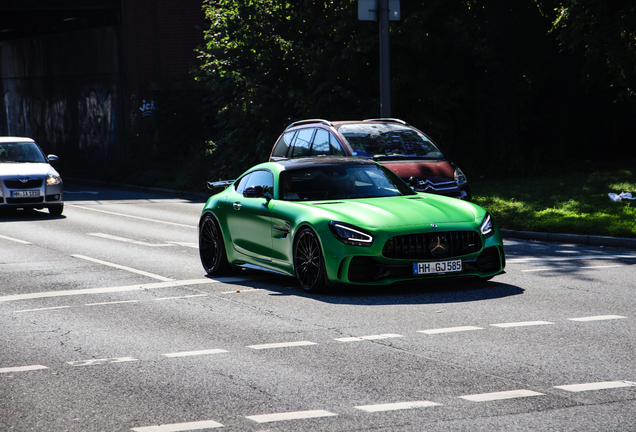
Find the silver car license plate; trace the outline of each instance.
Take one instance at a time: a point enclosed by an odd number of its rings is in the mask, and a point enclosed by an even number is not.
[[[457,260],[453,260],[432,262],[413,263],[413,275],[434,274],[454,272],[462,272],[462,263],[461,258]]]
[[[12,191],[11,196],[14,198],[19,198],[36,197],[40,197],[40,191],[38,190],[28,190],[26,191]]]

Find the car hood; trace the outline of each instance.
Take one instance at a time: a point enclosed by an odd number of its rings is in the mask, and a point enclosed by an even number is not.
[[[454,180],[454,175],[455,169],[449,161],[445,160],[440,161],[420,160],[396,160],[387,159],[378,161],[402,178],[407,180],[411,177],[419,179],[427,178],[437,180],[437,182],[442,181]]]
[[[456,199],[427,194],[423,194],[419,196],[358,199],[322,202],[312,202],[313,206],[331,214],[330,218],[343,222],[348,222],[369,228],[382,227],[392,227],[467,222],[474,222],[478,214],[471,204]]]
[[[58,174],[48,163],[0,163],[0,176],[4,177],[9,176],[13,177],[20,176],[46,176],[49,174]]]

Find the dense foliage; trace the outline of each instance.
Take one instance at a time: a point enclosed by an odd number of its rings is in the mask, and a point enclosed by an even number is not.
[[[558,163],[619,156],[635,151],[631,145],[636,134],[630,123],[636,112],[633,100],[635,70],[634,35],[636,11],[626,1],[580,0],[410,0],[401,2],[402,21],[391,23],[392,116],[401,118],[430,134],[470,175],[503,172],[533,172],[551,169]],[[358,0],[206,0],[203,5],[210,26],[204,30],[206,44],[199,49],[201,62],[196,78],[206,86],[208,96],[206,108],[215,118],[207,149],[211,178],[231,178],[255,162],[266,160],[276,138],[291,121],[305,118],[352,119],[379,117],[379,68],[378,23],[357,20]]]

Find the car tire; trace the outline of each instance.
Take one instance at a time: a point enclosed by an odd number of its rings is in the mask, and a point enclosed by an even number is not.
[[[61,205],[57,205],[48,207],[48,211],[51,216],[58,216],[62,215],[64,209],[64,205],[62,203]]]
[[[233,268],[228,262],[222,233],[218,223],[213,216],[208,214],[201,220],[199,231],[199,249],[201,262],[206,272],[211,275],[221,275],[225,273],[229,273]]]
[[[304,228],[297,234],[294,246],[294,267],[296,277],[302,289],[308,292],[317,292],[324,288],[326,279],[324,265],[324,260],[318,238],[314,231],[309,228]]]

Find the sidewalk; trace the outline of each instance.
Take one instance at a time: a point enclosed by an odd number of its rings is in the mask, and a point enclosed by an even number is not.
[[[513,239],[532,240],[554,242],[580,244],[584,245],[620,248],[636,249],[636,239],[630,238],[623,238],[602,236],[570,234],[548,233],[506,230],[508,229],[501,229],[503,238]]]

